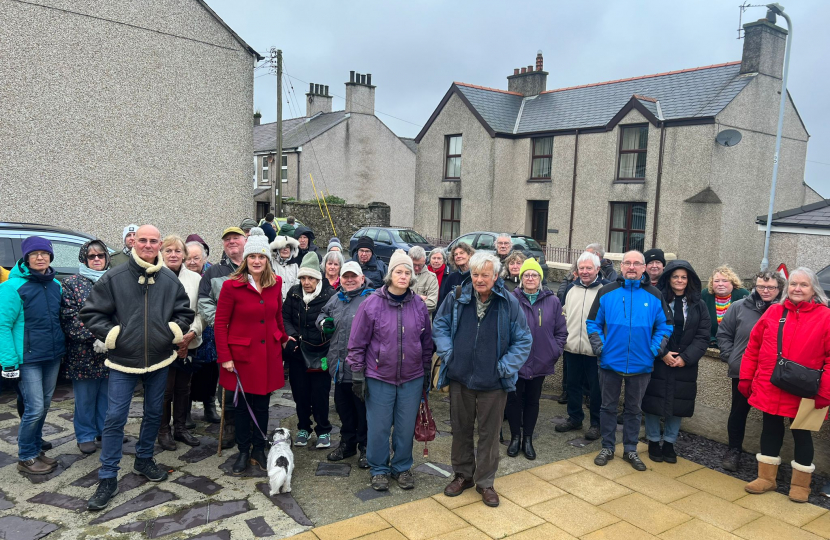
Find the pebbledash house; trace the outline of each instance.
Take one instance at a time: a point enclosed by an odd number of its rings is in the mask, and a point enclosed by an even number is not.
[[[657,247],[690,261],[704,276],[719,264],[729,263],[744,278],[756,272],[762,257],[764,237],[755,224],[758,214],[767,213],[787,31],[765,20],[746,24],[742,60],[726,63],[548,91],[541,50],[534,66],[513,70],[506,91],[456,82],[450,88],[416,139],[419,149],[416,162],[415,227],[423,234],[449,239],[476,229],[527,233],[549,247],[580,249],[592,242],[602,242],[610,253]],[[809,134],[789,95],[785,112],[775,210],[784,210],[823,200],[803,180]],[[733,132],[717,136],[728,129],[740,133],[740,143]]]

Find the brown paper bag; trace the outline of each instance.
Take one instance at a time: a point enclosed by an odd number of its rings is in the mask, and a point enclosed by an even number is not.
[[[796,417],[792,422],[790,428],[793,429],[800,429],[812,431],[819,431],[830,407],[826,407],[822,409],[815,409],[815,400],[807,398],[802,398]]]

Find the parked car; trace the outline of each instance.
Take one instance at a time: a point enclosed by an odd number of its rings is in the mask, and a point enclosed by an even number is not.
[[[30,236],[38,236],[51,240],[54,251],[54,260],[51,265],[56,271],[58,279],[62,279],[78,273],[79,264],[78,258],[80,247],[88,241],[96,239],[96,237],[88,234],[43,224],[0,222],[0,266],[10,270],[22,256],[21,244],[22,240]],[[110,248],[110,254],[115,253],[114,249]]]
[[[817,276],[820,284],[826,295],[830,296],[830,265],[817,272]]]
[[[449,254],[455,245],[460,242],[464,242],[470,245],[477,251],[481,250],[495,252],[497,247],[495,247],[496,239],[501,233],[489,231],[478,231],[465,234],[453,240],[446,249]],[[526,235],[510,234],[513,245],[513,250],[519,250],[529,256],[533,256],[541,266],[547,280],[549,270],[545,259],[544,250],[540,244],[533,238]]]
[[[287,222],[286,218],[276,217],[274,218],[275,230],[278,232],[281,227],[287,223]],[[297,220],[296,219],[294,224],[295,228],[300,226],[304,226],[305,225],[301,222]]]
[[[364,227],[353,234],[349,242],[349,254],[356,259],[355,253],[358,239],[363,236],[369,236],[375,242],[375,256],[381,260],[388,263],[393,252],[397,249],[401,249],[408,253],[410,248],[414,246],[421,246],[427,253],[436,247],[431,244],[421,235],[412,229],[400,227]]]

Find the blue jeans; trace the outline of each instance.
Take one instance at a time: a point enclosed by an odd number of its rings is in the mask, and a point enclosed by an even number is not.
[[[73,386],[75,405],[73,421],[77,443],[91,442],[97,437],[102,436],[108,407],[108,379],[81,379],[73,381]]]
[[[622,388],[624,383],[623,441],[625,452],[636,452],[642,413],[641,404],[650,379],[651,373],[624,376],[614,371],[600,368],[598,374],[602,398],[602,402],[600,414],[600,429],[602,436],[602,447],[614,451],[616,442],[616,426],[617,410]]]
[[[19,390],[23,398],[25,410],[20,422],[18,438],[19,461],[26,461],[35,458],[40,454],[42,442],[42,430],[56,385],[60,367],[60,360],[48,362],[40,362],[20,365]]]
[[[367,377],[366,382],[367,387],[366,410],[368,430],[367,435],[367,459],[370,466],[372,476],[380,474],[401,473],[410,469],[413,463],[412,451],[415,426],[423,387],[423,376],[405,383],[398,386]],[[389,444],[390,432],[392,436],[392,449],[394,453],[390,466],[390,448]]]
[[[99,471],[99,479],[117,478],[122,451],[124,428],[128,418],[131,400],[137,381],[142,379],[144,390],[144,407],[139,439],[136,445],[136,459],[149,458],[153,457],[154,447],[161,421],[164,396],[167,381],[168,367],[142,374],[124,373],[111,368],[108,383],[108,408],[103,433],[100,460],[102,465]]]
[[[678,437],[682,418],[677,416],[664,416],[664,422],[665,426],[662,436],[662,440],[669,443],[674,444]],[[647,413],[644,413],[645,423],[646,437],[649,441],[658,442],[661,440],[661,429],[660,422],[661,416]]]

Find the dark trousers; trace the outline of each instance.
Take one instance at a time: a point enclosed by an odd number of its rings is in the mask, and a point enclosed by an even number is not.
[[[260,430],[264,433],[267,429],[269,419],[268,409],[270,402],[270,394],[262,395],[244,393],[244,399],[240,395],[234,416],[235,434],[237,446],[240,452],[249,452],[252,444],[255,450],[264,449],[266,442]],[[252,411],[258,425],[259,429],[254,425],[248,405]],[[248,406],[244,405],[246,400]]]
[[[539,402],[545,377],[541,376],[531,379],[525,379],[519,378],[516,383],[516,390],[508,394],[505,412],[508,420],[512,437],[520,437],[524,428],[524,437],[532,437],[539,414]]]
[[[761,454],[771,457],[778,457],[782,446],[785,433],[784,417],[767,413],[763,413],[763,421],[762,432],[760,442]],[[794,459],[796,463],[808,467],[812,465],[814,454],[814,449],[811,431],[806,430],[795,429],[790,429],[794,442]]]
[[[587,380],[589,396],[590,426],[600,426],[600,411],[602,400],[599,383],[597,357],[572,353],[565,351],[564,356],[564,364],[567,370],[566,386],[568,395],[567,409],[569,420],[575,424],[582,424],[585,415],[582,407],[584,382]]]
[[[176,433],[185,431],[186,415],[189,410],[190,398],[190,389],[192,373],[171,366],[168,371],[166,387],[164,397],[164,402],[163,413],[159,430],[159,434],[170,433],[171,409],[172,411],[173,428]]]
[[[738,391],[738,387],[739,379],[735,377],[732,381],[732,396],[731,407],[727,425],[729,444],[730,448],[741,450],[744,439],[748,414],[752,407],[750,406],[746,397]]]
[[[208,364],[203,364],[201,368],[192,375],[191,388],[191,397],[193,401],[206,402],[215,401],[217,393],[217,386],[219,378],[219,371],[220,367],[218,363],[210,363]]]
[[[625,452],[632,452],[637,450],[638,437],[642,418],[641,404],[650,379],[651,373],[624,376],[612,370],[598,369],[599,379],[602,397],[602,403],[600,415],[600,429],[602,436],[602,447],[614,450],[616,442],[616,424],[617,410],[623,384],[625,385],[623,421],[623,443]]]
[[[365,403],[354,395],[351,382],[335,383],[334,399],[335,407],[341,421],[341,438],[340,445],[352,450],[358,446],[365,449],[367,440],[367,431],[366,408]]]
[[[305,362],[300,354],[291,354],[289,361],[289,379],[298,417],[298,430],[312,431],[311,424],[311,418],[313,414],[315,425],[314,431],[318,437],[331,432],[332,428],[328,418],[329,406],[329,395],[331,387],[331,377],[327,371],[307,372]]]
[[[504,390],[481,391],[471,390],[459,382],[450,380],[450,411],[452,431],[451,461],[454,473],[460,474],[466,479],[473,479],[476,485],[483,488],[492,487],[498,467],[499,457],[499,433],[502,422],[508,394]],[[475,423],[478,422],[478,445],[474,441]]]

